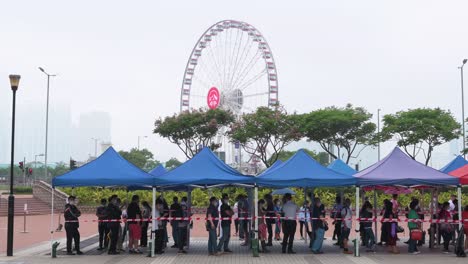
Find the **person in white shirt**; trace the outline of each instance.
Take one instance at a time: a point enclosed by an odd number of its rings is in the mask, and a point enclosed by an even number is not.
[[[286,253],[286,247],[288,254],[296,254],[293,250],[293,243],[297,225],[296,218],[297,213],[299,209],[297,205],[292,201],[292,197],[290,193],[285,194],[283,199],[284,203],[282,210],[285,218],[283,222],[283,234],[284,234],[282,246],[282,254]]]
[[[301,239],[305,240],[304,239],[306,235],[307,236],[309,232],[309,228],[308,226],[310,215],[309,208],[310,204],[309,201],[305,201],[303,206],[301,207],[298,215],[300,226],[300,231]],[[304,225],[305,227],[305,234],[304,231]]]
[[[238,210],[238,202],[236,202],[233,207],[234,214],[233,216],[235,228],[235,232],[234,236],[238,236],[239,232],[239,227]]]
[[[341,232],[343,247],[343,253],[346,254],[351,254],[353,253],[349,251],[348,247],[348,243],[349,237],[352,227],[352,211],[350,207],[351,206],[351,202],[349,198],[347,198],[344,203],[343,207],[341,211],[341,217],[343,218],[342,223],[342,232]]]
[[[451,195],[451,199],[447,202],[449,202],[449,211],[452,213],[455,209],[456,206],[454,202],[456,198],[456,196],[455,195]]]

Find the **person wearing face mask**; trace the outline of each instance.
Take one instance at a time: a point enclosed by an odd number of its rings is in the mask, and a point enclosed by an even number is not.
[[[321,254],[323,253],[322,248],[324,237],[325,231],[325,227],[324,220],[322,217],[322,204],[320,199],[319,198],[315,198],[313,207],[312,208],[312,227],[314,234],[314,239],[315,240],[311,241],[312,245],[311,249],[314,254]]]
[[[206,230],[207,230],[209,234],[208,245],[209,256],[211,256],[218,255],[217,246],[217,239],[216,228],[218,224],[218,202],[216,198],[217,197],[211,197],[209,201],[209,207],[207,208],[206,215]]]
[[[161,218],[162,213],[164,210],[164,204],[162,200],[157,198],[156,203],[156,208],[154,208],[155,212],[154,212],[156,220],[154,221],[155,229],[155,253],[158,254],[162,254],[164,253],[163,249],[164,243],[164,228],[162,222],[163,221],[157,220],[160,216]]]
[[[348,243],[349,237],[352,227],[352,210],[350,209],[351,203],[350,199],[348,198],[347,198],[344,203],[343,207],[341,211],[341,215],[343,219],[342,222],[342,232],[341,230],[342,237],[343,253],[346,254],[352,254],[352,253],[348,248]]]
[[[82,216],[81,215],[81,211],[76,207],[76,196],[68,196],[68,202],[65,206],[64,216],[65,222],[66,237],[67,251],[67,255],[75,255],[72,250],[72,240],[74,241],[76,252],[76,254],[80,255],[84,254],[80,250],[80,234],[78,229],[79,227],[78,217]]]
[[[221,227],[222,235],[220,239],[217,247],[217,251],[220,252],[223,246],[224,253],[232,253],[232,252],[229,248],[229,244],[231,232],[231,218],[233,214],[234,213],[229,204],[229,199],[227,194],[223,194],[222,197],[222,204],[220,208],[220,215],[222,219],[221,222]]]
[[[178,222],[178,246],[179,250],[178,253],[186,254],[187,252],[184,248],[187,244],[188,234],[188,230],[189,220],[187,220],[189,214],[188,210],[187,197],[183,197],[181,201],[180,207],[180,211],[178,212],[177,213],[177,217],[181,217],[184,219],[176,222]]]
[[[282,208],[280,199],[275,199],[274,202],[274,207],[275,217],[277,217],[277,219],[275,219],[275,240],[277,241],[281,241],[281,219],[278,217],[281,217]]]
[[[111,198],[107,208],[108,212],[108,219],[114,221],[110,221],[108,224],[110,232],[110,242],[108,254],[111,255],[115,255],[120,253],[117,249],[117,245],[120,233],[120,229],[121,227],[120,223],[122,212],[120,208],[120,205],[118,197],[114,195]]]
[[[415,220],[419,219],[419,214],[418,216],[417,210],[419,206],[419,200],[415,198],[410,204],[409,208],[408,219],[413,220],[408,222],[408,227],[410,231],[410,238],[408,244],[408,252],[412,254],[419,254],[420,252],[417,247],[417,241],[412,239],[411,236],[411,231],[412,233],[414,229],[415,230],[421,229],[421,223],[419,222],[415,222]]]

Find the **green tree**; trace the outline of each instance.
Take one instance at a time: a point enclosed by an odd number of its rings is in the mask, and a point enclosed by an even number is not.
[[[228,126],[234,121],[234,117],[231,112],[223,110],[218,108],[219,109],[211,109],[206,111],[202,109],[199,110],[187,111],[164,118],[165,119],[159,118],[155,123],[155,128],[153,132],[167,139],[178,146],[189,159],[195,155],[198,151],[200,146],[207,146],[214,150],[220,147],[222,144],[216,144],[213,140],[216,135],[221,132],[221,128]]]
[[[228,133],[231,138],[234,142],[238,141],[246,152],[259,157],[266,167],[270,167],[278,158],[279,153],[289,144],[294,141],[299,140],[302,136],[298,125],[296,121],[295,115],[289,115],[281,106],[274,109],[266,107],[260,107],[253,113],[245,114],[235,123],[231,127],[231,129]]]
[[[129,151],[119,151],[119,154],[128,161],[135,165],[136,166],[146,171],[150,171],[151,170],[160,164],[160,162],[156,160],[154,160],[154,156],[149,150],[145,149],[147,148],[138,150],[137,148],[133,148]]]
[[[174,169],[182,164],[182,162],[178,160],[179,159],[172,157],[174,158],[169,159],[165,164],[165,168],[168,170],[170,170]]]
[[[349,103],[345,108],[339,108],[334,106],[321,109],[302,115],[300,119],[302,132],[309,141],[315,141],[319,143],[323,150],[336,159],[341,158],[341,150],[345,151],[343,159],[348,164],[351,158],[355,158],[359,155],[360,151],[355,154],[357,147],[362,145],[362,149],[369,145],[375,145],[376,141],[376,125],[370,121],[372,114],[368,113],[363,107],[354,107]],[[339,152],[336,154],[332,151],[335,146]]]
[[[398,146],[402,147],[405,152],[414,159],[422,152],[425,158],[425,165],[429,163],[433,151],[435,147],[457,138],[461,135],[460,125],[453,116],[450,111],[443,110],[439,108],[419,108],[411,110],[398,112],[392,115],[385,115],[383,119],[384,123],[381,134],[381,138],[385,140],[396,137]]]
[[[322,165],[325,166],[329,165],[329,154],[325,152],[320,152],[318,153],[312,150],[304,149],[307,154],[308,154]],[[294,155],[298,151],[292,151],[284,150],[280,152],[278,156],[278,160],[280,160],[284,162],[286,161]]]

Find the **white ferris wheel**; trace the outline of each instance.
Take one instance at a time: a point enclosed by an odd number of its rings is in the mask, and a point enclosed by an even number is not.
[[[244,22],[232,20],[224,20],[214,24],[203,33],[196,43],[187,62],[181,88],[180,111],[188,111],[192,109],[209,108],[220,108],[229,110],[237,116],[254,111],[259,106],[276,106],[278,102],[278,80],[277,71],[272,52],[264,36],[253,26]],[[222,144],[220,152],[224,153],[226,162],[232,164],[239,163],[241,151],[235,146],[224,136],[220,135],[215,141]]]

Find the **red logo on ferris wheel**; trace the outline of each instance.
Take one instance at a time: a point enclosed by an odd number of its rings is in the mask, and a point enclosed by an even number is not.
[[[212,87],[209,91],[207,97],[207,104],[210,109],[215,109],[219,106],[220,100],[220,95],[218,90],[216,87]]]

